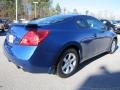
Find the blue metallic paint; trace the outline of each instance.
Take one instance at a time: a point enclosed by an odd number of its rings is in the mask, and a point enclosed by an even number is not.
[[[110,46],[113,39],[114,38],[116,37],[116,34],[112,32],[108,31],[104,31],[102,32],[95,30],[86,29],[82,28],[78,28],[75,23],[75,20],[80,17],[83,18],[89,18],[89,16],[71,15],[69,16],[68,14],[69,18],[64,22],[62,22],[49,25],[40,25],[38,24],[39,27],[38,30],[50,30],[50,35],[46,38],[44,42],[39,44],[38,46],[23,46],[19,44],[21,40],[24,36],[29,30],[26,29],[24,25],[16,25],[12,26],[10,31],[7,35],[11,34],[15,36],[15,42],[12,44],[9,43],[7,39],[6,39],[4,44],[4,48],[6,55],[8,58],[9,59],[18,66],[22,66],[24,70],[26,70],[30,72],[50,72],[54,70],[55,68],[56,63],[58,62],[58,58],[65,48],[69,47],[70,46],[75,46],[79,49],[81,56],[80,54],[81,61],[83,61],[90,58],[107,51],[109,51]],[[63,16],[64,18],[64,15]]]

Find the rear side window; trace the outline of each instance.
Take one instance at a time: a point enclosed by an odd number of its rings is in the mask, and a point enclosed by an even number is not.
[[[88,24],[86,20],[84,19],[80,19],[76,21],[76,23],[79,27],[83,28],[87,28],[88,26]]]

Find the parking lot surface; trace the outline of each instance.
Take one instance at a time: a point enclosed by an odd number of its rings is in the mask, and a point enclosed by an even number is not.
[[[24,72],[23,70],[19,69],[17,69],[15,65],[12,63],[8,62],[7,58],[4,55],[2,46],[5,38],[5,34],[3,33],[1,34],[0,35],[0,90],[120,90],[120,48],[118,48],[116,52],[113,54],[107,54],[103,55],[98,58],[94,58],[88,62],[88,61],[82,64],[81,68],[79,69],[77,73],[70,77],[66,79],[59,78],[58,76],[50,74],[42,73],[37,74],[33,74],[28,72]],[[118,46],[120,46],[120,36],[118,36],[119,41],[118,42]]]

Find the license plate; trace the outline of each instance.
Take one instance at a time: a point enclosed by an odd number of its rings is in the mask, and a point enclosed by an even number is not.
[[[9,35],[8,37],[8,41],[9,43],[13,43],[14,41],[14,36],[13,35]]]

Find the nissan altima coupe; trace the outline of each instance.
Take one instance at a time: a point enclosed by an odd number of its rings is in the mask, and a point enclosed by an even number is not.
[[[58,75],[63,78],[69,77],[75,73],[78,67],[78,65],[84,61],[96,56],[105,52],[111,53],[115,52],[117,45],[117,37],[115,33],[109,30],[104,26],[102,22],[95,18],[90,16],[82,15],[54,15],[56,16],[52,16],[32,21],[26,24],[16,24],[12,25],[6,37],[6,39],[4,43],[4,49],[5,53],[8,58],[8,60],[14,63],[17,67],[21,68],[26,71],[33,73],[54,73]]]

